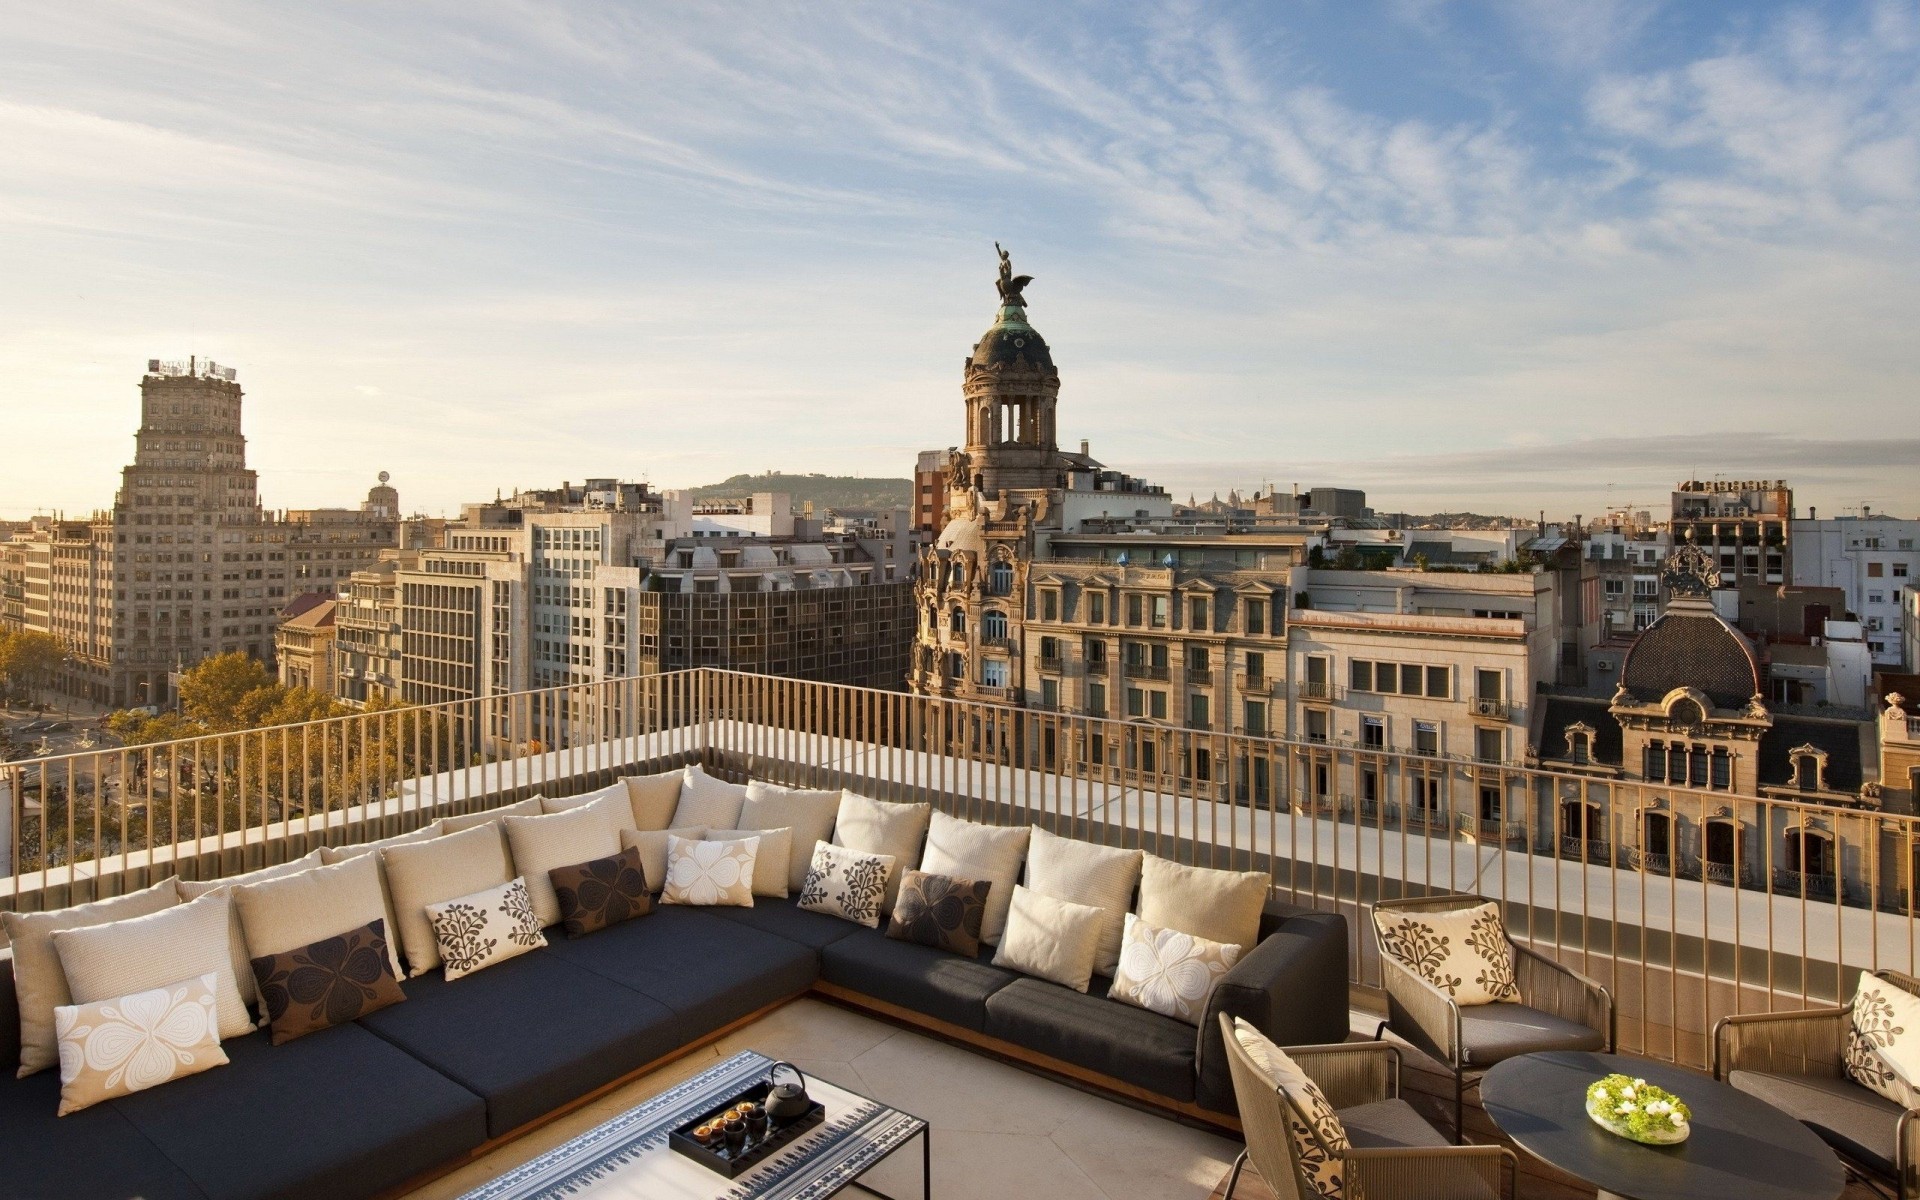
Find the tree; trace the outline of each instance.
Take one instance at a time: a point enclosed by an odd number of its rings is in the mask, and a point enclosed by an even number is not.
[[[181,713],[190,720],[201,723],[210,733],[257,727],[263,717],[278,701],[284,689],[269,675],[264,663],[242,652],[233,651],[207,659],[182,673],[179,680],[178,691]]]
[[[65,642],[53,634],[31,630],[9,632],[0,632],[0,680],[9,690],[24,691],[31,701],[68,658]]]

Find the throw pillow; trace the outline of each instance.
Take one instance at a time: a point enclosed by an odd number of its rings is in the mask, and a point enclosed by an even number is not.
[[[1014,886],[1019,883],[1032,831],[1030,826],[999,827],[964,821],[935,810],[931,815],[920,869],[924,872],[991,884],[978,939],[990,944],[997,943],[1005,924]]]
[[[56,931],[88,927],[154,913],[183,903],[172,879],[167,879],[136,892],[61,909],[34,913],[0,912],[0,922],[13,953],[13,972],[20,1027],[19,1077],[23,1078],[60,1063],[54,1009],[74,1001],[52,940]]]
[[[1843,1062],[1848,1076],[1862,1086],[1908,1109],[1920,1106],[1920,1090],[1915,1086],[1920,1080],[1920,998],[1872,974],[1861,973],[1852,1006]]]
[[[395,845],[411,844],[432,839],[442,832],[442,821],[436,821],[428,825],[410,832],[382,839],[339,847],[320,847],[320,852],[323,865],[333,865],[352,858],[375,853]]]
[[[1090,984],[1105,918],[1103,909],[1052,898],[1023,887],[1015,887],[1008,923],[992,964],[1054,982],[1085,994]]]
[[[673,826],[699,825],[714,828],[732,828],[737,826],[747,790],[746,786],[719,779],[709,774],[698,764],[689,764],[684,768],[678,802],[671,822]]]
[[[317,849],[307,855],[289,862],[215,880],[199,881],[174,880],[181,899],[186,902],[223,887],[241,886],[270,879],[288,876],[323,864],[321,852]],[[234,959],[234,968],[243,1003],[253,1006],[258,997],[249,961],[248,953],[236,908],[231,911],[230,946]]]
[[[1130,910],[1141,871],[1142,851],[1097,845],[1035,829],[1028,854],[1025,886],[1037,894],[1099,909],[1102,914],[1094,967],[1096,974],[1111,975],[1117,965],[1126,913]]]
[[[240,999],[230,951],[231,892],[222,889],[176,907],[107,924],[56,932],[52,938],[75,1005],[84,1005],[115,999],[212,973],[219,1031],[222,1039],[242,1036],[254,1028],[249,1012]]]
[[[786,868],[791,856],[792,829],[786,828],[760,830],[748,829],[721,830],[707,829],[702,838],[707,841],[737,841],[753,838],[758,840],[752,884],[753,895],[785,899],[789,890]]]
[[[791,829],[789,860],[787,866],[787,885],[790,892],[798,892],[804,885],[811,863],[815,842],[831,840],[841,798],[840,790],[813,790],[790,788],[758,780],[749,780],[738,823],[741,829]],[[771,870],[771,862],[762,863],[762,870]]]
[[[979,953],[984,919],[990,905],[992,884],[985,880],[971,880],[913,870],[906,870],[886,933],[889,938],[904,940],[973,958]]]
[[[800,908],[842,918],[870,928],[878,927],[888,877],[894,873],[895,862],[889,855],[865,853],[823,841],[816,843],[808,876],[803,885],[797,903]]]
[[[551,870],[549,874],[562,915],[562,925],[569,938],[576,938],[648,913],[651,907],[648,884],[643,872],[641,856],[637,849],[624,849],[615,855]]]
[[[1132,914],[1127,915],[1119,962],[1107,997],[1197,1025],[1203,1020],[1211,990],[1244,953],[1244,947],[1217,943],[1178,931],[1158,929]]]
[[[753,880],[759,843],[757,838],[717,842],[695,841],[669,835],[666,871],[661,903],[697,906],[753,906]]]
[[[1235,1018],[1233,1027],[1236,1040],[1276,1092],[1282,1093],[1284,1122],[1302,1173],[1319,1200],[1345,1200],[1347,1193],[1345,1176],[1346,1154],[1352,1147],[1339,1117],[1319,1087],[1298,1065],[1258,1029],[1241,1018]]]
[[[56,1007],[54,1015],[62,1084],[57,1115],[62,1117],[109,1099],[127,1095],[227,1063],[217,1028],[216,978],[208,973],[176,983],[90,1004]]]
[[[654,831],[623,831],[621,838],[622,849],[636,849],[641,856],[643,874],[650,890],[657,893],[664,888],[667,869],[668,841],[671,836],[689,840],[703,840],[706,829],[697,826]]]
[[[514,870],[523,880],[542,928],[557,924],[562,917],[548,872],[555,868],[616,854],[620,848],[620,839],[601,813],[588,808],[546,816],[508,816],[504,822]]]
[[[1261,920],[1271,886],[1270,876],[1262,872],[1243,872],[1187,866],[1148,853],[1142,869],[1138,915],[1150,925],[1178,931],[1219,943],[1249,947],[1258,944]]]
[[[411,976],[418,977],[439,965],[437,940],[425,907],[507,883],[515,874],[501,837],[490,827],[474,827],[419,843],[390,847],[379,854],[393,904],[397,936]]]
[[[251,960],[295,949],[389,917],[379,855],[367,855],[282,878],[231,889]],[[386,948],[395,977],[401,973],[397,950],[388,937]]]
[[[448,982],[547,945],[523,879],[517,877],[504,884],[446,902],[427,906],[426,912],[434,928],[445,978]]]
[[[644,831],[666,830],[670,825],[679,800],[684,772],[681,768],[658,774],[623,777],[622,782],[627,790],[635,828]]]
[[[881,916],[890,913],[899,888],[899,873],[904,865],[919,861],[923,842],[930,820],[931,807],[928,803],[908,804],[882,802],[845,790],[837,814],[833,843],[866,854],[883,856],[892,860],[880,908]]]
[[[624,783],[617,782],[611,787],[575,796],[542,799],[543,813],[548,815],[584,808],[601,813],[617,837],[623,830],[635,828],[631,804]]]
[[[545,800],[543,796],[536,795],[508,805],[442,818],[438,824],[438,832],[442,834],[460,832],[483,825],[496,824],[511,816],[527,817],[543,815]]]
[[[280,1045],[304,1035],[353,1020],[406,999],[392,965],[383,919],[376,919],[366,925],[300,948],[253,959],[249,968],[258,985],[269,1027],[271,1044]]]
[[[1382,949],[1392,958],[1464,1007],[1497,1002],[1518,1002],[1521,998],[1516,984],[1512,950],[1505,934],[1497,904],[1490,902],[1469,908],[1447,912],[1374,911],[1373,918]]]

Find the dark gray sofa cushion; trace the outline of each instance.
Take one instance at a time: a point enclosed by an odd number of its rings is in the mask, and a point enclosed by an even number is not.
[[[1756,1097],[1798,1119],[1839,1152],[1891,1178],[1896,1173],[1897,1125],[1904,1110],[1897,1104],[1845,1078],[1741,1071],[1732,1071],[1727,1078],[1731,1086]]]
[[[0,1082],[0,1197],[42,1200],[67,1197],[73,1200],[205,1200],[205,1194],[111,1103],[98,1105],[63,1118],[56,1118],[60,1089],[58,1069],[45,1070],[24,1080],[14,1078],[14,1063],[9,1063]]]
[[[834,942],[858,932],[862,927],[843,919],[797,908],[797,898],[781,899],[757,897],[752,907],[716,907],[700,910],[707,914],[779,936],[817,951]]]
[[[1239,960],[1216,985],[1197,1031],[1197,1101],[1208,1110],[1237,1113],[1219,1022],[1221,1013],[1247,1020],[1280,1046],[1340,1043],[1348,1038],[1348,928],[1344,916],[1273,904],[1262,916],[1262,941]]]
[[[854,934],[827,945],[821,952],[821,979],[872,998],[975,1031],[985,1030],[987,998],[1021,978],[1018,974],[988,964],[996,948],[983,945],[980,959],[970,959],[926,946],[887,938],[881,930],[854,926]]]
[[[807,990],[819,975],[816,952],[796,942],[714,916],[704,908],[662,905],[652,913],[581,938],[553,942],[550,952],[576,966],[650,998],[675,1014],[677,1043],[689,1043],[738,1018]]]
[[[1036,979],[1021,978],[994,992],[986,1001],[986,1034],[1177,1100],[1193,1100],[1195,1093],[1195,1027],[1182,1021],[1104,998],[1109,981],[1096,977],[1087,994]]]
[[[448,983],[439,970],[405,982],[408,1000],[364,1017],[360,1024],[486,1100],[488,1135],[499,1136],[679,1048],[679,1019],[662,1004],[560,958],[551,949],[535,950]],[[614,931],[604,931],[568,944],[586,945]]]
[[[1559,1051],[1598,1051],[1604,1049],[1604,1033],[1522,1004],[1495,1003],[1461,1007],[1461,1042],[1467,1049],[1467,1065],[1471,1068],[1484,1068],[1524,1053]]]
[[[110,1102],[113,1108],[196,1183],[209,1200],[235,1200],[271,1196],[283,1200],[330,1200],[376,1194],[480,1145],[488,1137],[482,1099],[360,1027],[344,1024],[274,1047],[263,1032],[224,1042],[228,1065]]]

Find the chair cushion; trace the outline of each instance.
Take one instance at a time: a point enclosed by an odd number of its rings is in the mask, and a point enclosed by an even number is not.
[[[1388,1099],[1340,1110],[1337,1114],[1352,1146],[1356,1148],[1411,1148],[1448,1146],[1450,1142],[1403,1099]]]
[[[260,1033],[223,1043],[229,1065],[117,1100],[111,1105],[195,1182],[209,1200],[270,1196],[287,1199],[374,1195],[474,1148],[487,1138],[484,1104],[477,1096],[357,1025],[339,1025],[276,1047]]]
[[[485,1099],[489,1136],[504,1134],[596,1088],[679,1049],[678,1020],[665,1006],[544,950],[532,951],[449,983],[439,971],[406,982],[407,1001],[363,1018],[363,1026]],[[565,945],[588,946],[623,929],[657,919],[651,916]]]
[[[1798,1119],[1837,1150],[1856,1161],[1889,1176],[1894,1175],[1897,1126],[1903,1111],[1899,1105],[1846,1078],[1736,1071],[1728,1075],[1729,1085],[1756,1097]]]
[[[1038,980],[1021,978],[987,997],[985,1033],[1177,1100],[1191,1100],[1194,1096],[1196,1038],[1193,1026],[1173,1018],[1105,999],[1106,980],[1100,980],[1088,994]]]
[[[1598,1051],[1604,1049],[1604,1036],[1601,1032],[1525,1005],[1504,1003],[1492,1003],[1461,1008],[1461,1029],[1467,1067],[1481,1069],[1520,1054],[1551,1051]]]
[[[783,901],[759,900],[751,907],[718,907],[708,910],[706,914],[742,924],[805,946],[817,951],[859,931],[859,927],[835,917],[798,908],[796,897]]]
[[[653,913],[586,937],[554,944],[551,951],[571,964],[652,999],[675,1015],[675,1035],[680,1044],[690,1043],[741,1017],[808,990],[818,974],[818,959],[813,950],[769,933],[725,921],[706,909],[664,906]]]
[[[25,1079],[15,1079],[10,1071],[0,1081],[0,1193],[12,1197],[61,1197],[73,1200],[122,1200],[136,1196],[148,1200],[206,1200],[203,1192],[165,1154],[109,1102],[58,1119],[55,1115],[61,1090],[58,1071],[44,1071]]]
[[[986,1027],[986,1000],[994,993],[1017,980],[1019,976],[978,959],[968,959],[932,948],[887,938],[882,930],[861,928],[840,921],[853,933],[821,949],[821,978],[826,981],[957,1026],[981,1032]],[[982,953],[990,956],[995,948],[987,946]]]

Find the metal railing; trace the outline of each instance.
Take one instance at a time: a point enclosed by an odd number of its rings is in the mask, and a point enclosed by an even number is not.
[[[122,893],[170,875],[209,879],[299,857],[317,845],[371,840],[538,793],[564,796],[694,760],[717,774],[931,803],[956,816],[998,824],[1037,824],[1102,844],[1132,846],[1195,865],[1267,872],[1276,898],[1347,916],[1356,1003],[1377,1003],[1380,972],[1367,915],[1374,900],[1440,892],[1476,892],[1500,902],[1514,938],[1608,985],[1620,1002],[1620,1043],[1627,1052],[1701,1065],[1714,1021],[1728,1013],[1804,1007],[1849,996],[1860,970],[1920,967],[1920,922],[1911,903],[1920,818],[1375,749],[1164,726],[703,669],[0,764],[0,907],[41,910]],[[1667,856],[1629,853],[1645,811],[1665,816]],[[1500,836],[1456,826],[1453,813],[1478,813],[1489,788],[1500,791]],[[1838,863],[1842,876],[1793,877],[1787,863]]]
[[[1163,681],[1169,679],[1169,669],[1167,665],[1142,662],[1127,662],[1124,666],[1124,675],[1129,678]]]
[[[1332,683],[1324,681],[1314,681],[1309,680],[1299,682],[1297,686],[1299,696],[1308,699],[1332,700],[1336,698],[1336,688]]]

